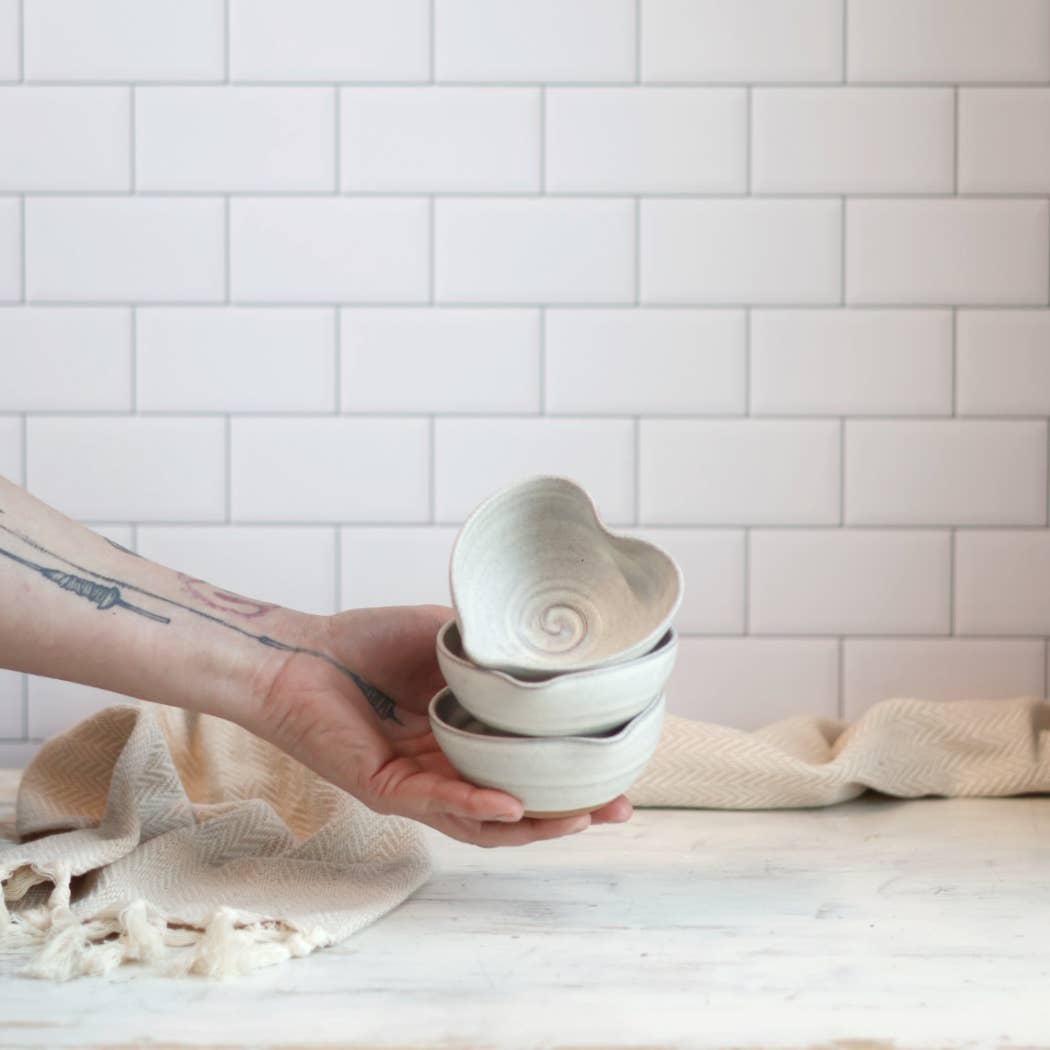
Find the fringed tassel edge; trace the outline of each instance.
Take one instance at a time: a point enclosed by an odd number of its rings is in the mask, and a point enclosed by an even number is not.
[[[196,975],[219,978],[244,974],[295,957],[303,957],[333,941],[323,930],[303,931],[283,921],[265,920],[229,907],[218,907],[203,924],[186,924],[168,916],[146,900],[138,899],[122,908],[83,919],[76,916],[70,906],[71,871],[63,867],[47,870],[25,867],[0,873],[0,952],[36,952],[21,972],[26,977],[58,981],[105,974],[127,962],[153,963],[164,976]],[[14,912],[8,909],[8,902],[21,899],[29,888],[44,882],[54,883],[46,905]]]

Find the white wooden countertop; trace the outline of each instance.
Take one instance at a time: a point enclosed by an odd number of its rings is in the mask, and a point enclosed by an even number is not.
[[[0,1048],[304,1048],[675,1047],[799,1047],[844,1050],[1050,1046],[1050,799],[897,801],[869,798],[831,809],[758,813],[656,810],[638,812],[632,822],[518,850],[482,851],[433,836],[439,872],[401,908],[341,946],[228,983],[144,977],[128,966],[110,977],[54,986],[16,977],[17,959],[0,956]],[[0,774],[0,822],[9,815],[14,776]]]

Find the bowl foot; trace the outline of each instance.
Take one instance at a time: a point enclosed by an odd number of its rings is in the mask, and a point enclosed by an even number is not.
[[[541,819],[555,819],[580,815],[590,813],[600,808],[607,803],[601,803],[599,804],[570,810],[550,811],[536,811],[526,810],[523,815],[528,818]]]

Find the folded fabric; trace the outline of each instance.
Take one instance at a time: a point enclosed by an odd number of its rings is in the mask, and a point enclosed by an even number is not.
[[[343,940],[396,906],[429,878],[430,864],[420,826],[405,819],[380,816],[268,744],[229,722],[149,704],[108,708],[44,745],[23,776],[17,803],[16,830],[21,844],[0,846],[0,949],[37,949],[26,974],[57,979],[105,972],[125,961],[142,960],[159,964],[164,971],[222,976],[247,971]]]
[[[18,844],[0,845],[0,950],[35,950],[26,974],[57,979],[105,972],[125,961],[144,960],[171,972],[225,976],[304,954],[344,939],[400,903],[427,879],[430,867],[421,830],[412,822],[376,814],[272,747],[230,723],[147,704],[106,710],[43,746],[22,780],[17,807]],[[630,793],[635,805],[748,809],[829,805],[853,798],[870,788],[894,796],[998,796],[1050,791],[1050,704],[1033,698],[948,703],[893,699],[874,706],[854,724],[809,717],[792,718],[753,733],[670,717],[655,759]]]
[[[885,700],[869,709],[852,725],[837,720],[808,717],[792,718],[750,733],[673,717],[668,718],[657,754],[630,793],[635,805],[748,809],[824,806],[852,799],[868,789],[903,798],[927,796],[964,797],[993,797],[1050,792],[1050,703],[1034,698],[943,702],[902,699]]]

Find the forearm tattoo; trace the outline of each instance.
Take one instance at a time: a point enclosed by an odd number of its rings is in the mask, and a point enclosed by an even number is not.
[[[18,554],[0,544],[0,556],[42,577],[68,593],[92,603],[98,611],[122,610],[164,626],[171,625],[171,618],[158,611],[127,601],[123,594],[129,592],[198,617],[266,647],[322,660],[350,679],[365,698],[379,719],[401,723],[397,716],[395,701],[348,667],[321,651],[293,645],[247,629],[219,615],[213,614],[139,587],[128,581],[102,574],[80,565],[40,544],[24,533],[0,523],[0,532],[15,538],[47,558],[56,560],[74,571],[44,564]],[[259,616],[275,607],[213,589],[213,595],[222,595],[223,603],[210,600],[201,593],[201,581],[179,574],[184,586],[198,599],[218,611],[232,612],[247,618]],[[138,555],[108,540],[116,548],[133,557]]]

